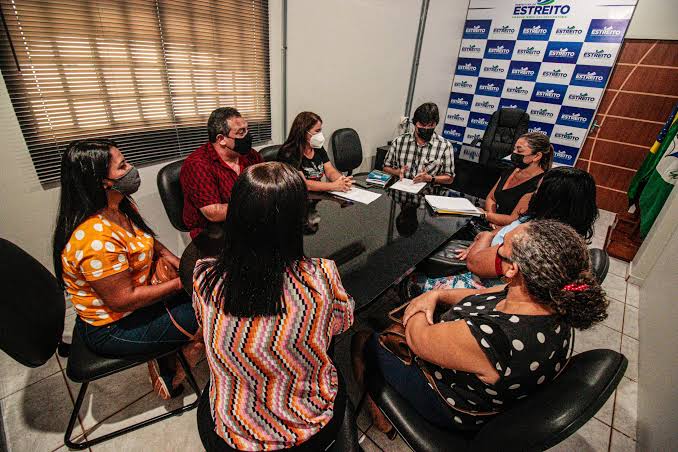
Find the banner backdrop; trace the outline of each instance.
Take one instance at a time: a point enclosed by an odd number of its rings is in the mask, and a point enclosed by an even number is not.
[[[573,166],[584,142],[618,54],[628,24],[635,8],[636,0],[517,0],[471,0],[453,81],[443,133],[444,137],[460,145],[461,158],[478,162],[478,148],[464,145],[482,137],[492,114],[499,108],[521,108],[530,115],[530,130],[549,135],[555,149],[554,163]]]

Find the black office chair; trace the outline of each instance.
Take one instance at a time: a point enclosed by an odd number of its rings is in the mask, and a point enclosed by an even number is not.
[[[55,277],[40,263],[17,246],[6,240],[0,238],[0,282],[4,295],[0,308],[0,348],[23,365],[34,367],[42,365],[54,354],[63,332],[65,308],[64,297]],[[74,443],[71,438],[89,382],[120,372],[161,356],[157,354],[144,356],[133,359],[113,359],[95,355],[85,346],[75,328],[66,373],[71,380],[82,384],[65,433],[65,443],[69,448],[80,450],[195,408],[198,403],[197,398],[193,403],[102,436],[79,443]],[[183,355],[179,349],[178,356],[189,383],[198,396],[200,390]]]
[[[515,143],[520,136],[527,133],[530,116],[524,110],[507,108],[498,110],[493,113],[483,136],[480,148],[479,163],[482,165],[495,164],[505,157],[512,153]]]
[[[418,452],[450,450],[459,451],[542,451],[556,445],[574,433],[597,413],[616,388],[628,365],[627,359],[616,351],[599,349],[589,351],[573,356],[565,369],[555,380],[494,418],[474,435],[441,429],[424,420],[409,403],[404,399],[386,382],[380,372],[368,362],[367,387],[370,395],[411,449]]]
[[[355,130],[351,128],[343,128],[335,130],[331,137],[332,149],[334,157],[334,163],[339,172],[346,172],[350,177],[354,169],[358,168],[362,163],[363,157],[362,148],[359,136]]]
[[[157,177],[157,183],[160,197],[169,219],[173,227],[178,230],[187,233],[190,229],[186,227],[183,221],[183,215],[184,197],[179,178],[180,172],[184,159],[170,163],[159,170]]]
[[[262,158],[265,162],[275,161],[277,160],[278,152],[281,146],[282,145],[271,145],[263,148],[259,151]]]

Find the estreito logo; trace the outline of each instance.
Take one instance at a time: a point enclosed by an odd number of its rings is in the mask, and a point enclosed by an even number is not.
[[[469,62],[470,63],[467,63],[462,65],[458,65],[457,69],[466,72],[472,72],[477,70],[477,66],[476,66]]]
[[[538,116],[546,118],[552,118],[555,114],[549,111],[549,110],[545,108],[540,108],[542,109],[533,109],[528,113],[531,115]]]
[[[518,68],[513,68],[512,72],[512,75],[528,76],[533,76],[535,75],[535,71],[531,70],[527,67],[522,67]]]
[[[469,101],[462,97],[457,97],[459,98],[451,98],[449,102],[450,105],[454,105],[464,107],[469,107]]]
[[[543,28],[539,25],[535,25],[535,26],[523,28],[522,33],[526,35],[533,35],[542,36],[547,34],[549,29]]]
[[[469,44],[471,45],[463,46],[461,50],[466,53],[481,53],[481,48],[478,46],[474,44]]]
[[[517,52],[518,55],[526,55],[537,56],[541,54],[541,50],[536,49],[536,48],[532,46],[524,49],[519,49]]]
[[[493,28],[493,33],[496,34],[511,34],[515,33],[515,28],[513,28],[508,25],[504,25],[501,27],[497,27]]]
[[[505,55],[509,53],[510,49],[503,47],[505,46],[500,45],[498,46],[489,48],[488,51],[489,54],[498,55]]]
[[[486,33],[486,29],[480,25],[476,25],[471,27],[467,27],[465,30],[466,33],[471,34],[482,34]]]
[[[612,59],[613,55],[610,53],[602,49],[599,49],[592,52],[586,52],[583,54],[584,58],[602,60],[607,60]]]
[[[590,103],[595,102],[595,98],[590,96],[588,93],[584,92],[579,92],[581,93],[571,93],[568,97],[569,100],[585,102],[589,102]]]
[[[526,89],[525,89],[521,86],[517,86],[512,88],[507,88],[507,93],[510,93],[524,95],[526,95],[530,92]]]
[[[461,114],[457,113],[453,114],[448,114],[447,116],[447,120],[450,121],[462,121],[465,119]]]
[[[460,140],[463,136],[463,135],[459,130],[455,129],[445,129],[443,134],[448,138],[456,140]]]
[[[554,134],[554,138],[557,138],[572,142],[577,142],[581,139],[579,137],[575,135],[571,132],[558,132]]]
[[[488,126],[489,123],[485,118],[481,117],[474,117],[469,120],[470,124],[480,127],[484,128]]]
[[[475,107],[484,108],[494,108],[494,105],[490,102],[486,100],[481,102],[477,101],[474,105]]]
[[[601,82],[604,80],[604,76],[600,75],[595,72],[588,72],[586,73],[580,73],[576,74],[576,80],[580,81],[597,82]]]
[[[561,48],[557,49],[553,49],[549,51],[548,56],[550,57],[569,58],[573,58],[576,54],[576,53],[568,48]]]
[[[616,29],[612,26],[608,26],[602,28],[596,29],[592,29],[591,32],[591,36],[599,36],[614,37],[621,36],[622,32],[621,30],[617,29]]]
[[[573,25],[567,27],[563,27],[556,29],[556,35],[567,36],[577,36],[583,34],[583,29],[580,29]]]
[[[556,2],[554,1],[556,0],[538,0],[537,3],[537,5],[541,6],[550,5]]]
[[[548,99],[552,99],[557,100],[561,98],[561,93],[554,91],[556,90],[550,89],[546,89],[542,90],[537,90],[536,92],[536,96]]]
[[[500,90],[499,86],[496,85],[492,83],[485,83],[487,84],[483,84],[479,85],[479,89],[483,91],[495,93],[498,93]]]
[[[560,69],[554,69],[556,70],[547,71],[549,70],[542,72],[545,77],[555,78],[559,78],[559,79],[563,78],[567,78],[567,73],[564,72]]]
[[[561,115],[562,120],[569,121],[579,123],[585,123],[589,120],[587,118],[583,116],[579,113],[565,113]]]
[[[461,81],[459,81],[454,83],[454,87],[457,88],[472,88],[473,85],[467,81],[465,80]]]
[[[498,65],[494,65],[492,66],[488,66],[484,68],[483,67],[483,72],[500,73],[506,72],[504,71],[506,70]]]
[[[558,149],[554,154],[555,157],[562,160],[571,160],[573,157],[562,149]]]

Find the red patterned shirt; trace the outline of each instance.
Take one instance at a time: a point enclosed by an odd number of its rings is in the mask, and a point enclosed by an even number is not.
[[[323,428],[333,417],[334,402],[338,389],[338,374],[327,352],[332,337],[349,329],[353,322],[354,300],[344,291],[336,264],[332,260],[314,258],[305,260],[284,275],[283,296],[285,312],[279,315],[238,318],[224,312],[213,293],[202,293],[200,287],[204,278],[212,271],[213,259],[200,260],[196,265],[194,275],[193,305],[199,322],[202,326],[211,377],[209,391],[211,411],[216,425],[215,430],[231,448],[250,451],[271,451],[300,445]],[[217,287],[224,281],[220,278]]]
[[[190,230],[191,239],[196,237],[209,223],[199,209],[206,206],[216,204],[225,204],[229,202],[232,188],[239,175],[219,157],[212,143],[208,142],[197,149],[189,155],[182,166],[180,173],[180,181],[184,195],[183,221]],[[241,172],[247,167],[263,161],[258,152],[251,148],[248,154],[239,156],[239,163]]]

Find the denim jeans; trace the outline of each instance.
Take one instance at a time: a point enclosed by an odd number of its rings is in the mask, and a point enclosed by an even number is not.
[[[197,331],[198,325],[190,298],[182,292],[135,311],[129,315],[110,324],[102,326],[94,326],[87,323],[78,318],[76,322],[76,328],[87,346],[94,352],[103,356],[118,358],[133,358],[150,354],[169,352],[189,342],[189,338],[173,324],[168,313],[170,311],[174,320],[188,333],[193,334]],[[173,375],[173,364],[174,357],[159,360],[160,371],[163,377]]]

